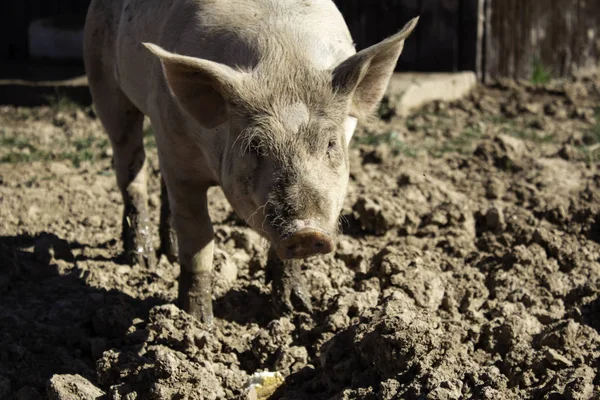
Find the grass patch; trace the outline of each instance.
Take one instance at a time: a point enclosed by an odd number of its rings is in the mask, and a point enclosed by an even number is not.
[[[579,149],[583,155],[585,160],[588,164],[600,161],[600,107],[597,107],[594,109],[596,122],[585,132],[584,137],[585,145],[579,147]]]
[[[483,135],[478,125],[464,130],[461,134],[453,138],[433,141],[424,141],[417,143],[408,143],[401,140],[397,132],[393,131],[381,133],[368,132],[366,136],[357,137],[354,141],[355,145],[367,145],[371,146],[386,145],[390,147],[392,154],[397,155],[401,154],[407,157],[416,157],[419,151],[424,151],[434,157],[441,157],[446,154],[451,153],[469,154],[473,149],[473,144]]]
[[[55,115],[60,112],[72,112],[78,109],[83,109],[79,104],[75,102],[65,95],[59,92],[55,92],[55,94],[46,96],[44,98]]]
[[[147,149],[154,149],[157,147],[155,138],[152,126],[148,125],[144,130],[144,137],[143,139],[144,143],[144,147]]]
[[[353,140],[354,145],[366,145],[375,146],[383,144],[388,145],[395,156],[401,154],[408,157],[415,157],[417,153],[417,149],[411,145],[403,141],[399,138],[399,134],[395,131],[390,131],[385,133],[379,133],[369,132],[364,136],[356,137],[354,141]]]
[[[38,161],[46,161],[55,159],[54,154],[46,151],[34,149],[33,151],[11,152],[0,157],[0,163],[16,164],[17,163],[26,163]]]
[[[71,161],[74,167],[79,168],[83,162],[88,161],[92,163],[102,158],[109,145],[107,138],[104,137],[92,136],[61,140],[61,141],[53,143],[53,147],[61,150],[48,150],[28,139],[19,137],[9,136],[3,131],[0,137],[0,148],[8,148],[8,153],[0,156],[0,163],[27,163],[39,161]]]
[[[540,85],[547,84],[552,78],[550,70],[545,66],[543,64],[537,57],[532,60],[532,70],[530,80],[532,84],[536,85]]]
[[[17,134],[9,136],[6,130],[0,130],[0,163],[9,164],[56,161],[70,161],[75,168],[79,168],[84,162],[93,163],[101,159],[106,158],[110,143],[106,135],[100,134],[73,137],[69,136],[53,141],[50,146],[40,143],[38,137],[22,137]],[[151,127],[147,127],[144,131],[144,145],[146,149],[156,149],[156,141]],[[74,103],[58,99],[53,107],[57,110],[73,107],[81,108]]]
[[[587,141],[589,145],[594,145],[600,143],[600,107],[595,107],[594,109],[595,119],[596,121],[586,133]]]
[[[582,146],[578,148],[582,155],[584,160],[587,164],[591,164],[596,162],[600,162],[600,143],[590,146]]]
[[[436,145],[429,149],[430,154],[435,157],[440,157],[449,153],[470,154],[473,150],[473,143],[483,135],[478,125],[466,129],[459,135],[453,138],[441,141]]]
[[[401,94],[385,94],[378,106],[377,114],[379,118],[385,121],[391,120],[396,114],[396,110],[395,105],[399,103],[401,98]]]
[[[546,143],[552,143],[554,140],[554,136],[547,134],[540,134],[532,130],[526,129],[519,129],[513,128],[515,129],[505,130],[505,132],[509,135],[522,140],[526,140],[541,144]]]
[[[538,131],[531,129],[523,128],[523,124],[517,124],[514,120],[501,115],[494,115],[485,119],[485,121],[501,127],[501,133],[523,140],[531,141],[538,144],[551,143],[555,142],[555,137],[550,134],[544,134]]]
[[[26,150],[32,151],[36,149],[30,142],[25,139],[17,137],[7,137],[4,130],[0,139],[0,147],[8,147],[13,148],[19,150]]]
[[[495,125],[511,124],[514,125],[514,121],[512,119],[505,116],[501,114],[496,114],[498,115],[492,115],[484,119],[486,121]]]

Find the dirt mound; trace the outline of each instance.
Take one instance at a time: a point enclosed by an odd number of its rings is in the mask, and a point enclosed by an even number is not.
[[[211,191],[211,214],[216,225],[215,323],[210,331],[171,304],[176,296],[179,267],[163,258],[154,272],[124,264],[119,251],[120,198],[110,166],[112,153],[91,108],[83,110],[61,98],[46,108],[0,108],[1,141],[0,161],[0,399],[252,399],[274,391],[270,398],[303,399],[521,399],[525,398],[580,399],[600,398],[600,114],[600,80],[596,76],[538,86],[505,82],[479,88],[460,102],[432,104],[405,119],[396,118],[360,128],[351,155],[351,184],[342,217],[342,233],[335,254],[306,261],[304,269],[315,311],[281,318],[271,312],[270,285],[265,281],[266,243],[236,218],[219,189]],[[158,226],[159,202],[159,170],[150,128],[145,140],[149,153],[152,221]],[[264,391],[248,389],[247,382],[258,371],[278,371],[285,380]]]

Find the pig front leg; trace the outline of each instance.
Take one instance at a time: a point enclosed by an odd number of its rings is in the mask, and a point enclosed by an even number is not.
[[[196,187],[188,182],[178,182],[168,186],[173,220],[177,237],[179,261],[181,268],[179,280],[178,305],[197,319],[210,325],[213,319],[212,300],[212,283],[214,240],[214,231],[208,212],[207,187]]]
[[[159,231],[160,243],[159,254],[163,254],[167,257],[168,261],[172,263],[177,261],[178,249],[176,233],[174,228],[167,188],[163,178],[161,180],[161,197],[160,218]]]
[[[269,251],[267,265],[267,273],[272,282],[272,300],[275,312],[279,315],[289,314],[295,310],[312,312],[312,307],[305,280],[301,273],[302,260],[297,259],[285,260],[281,260],[272,247]]]
[[[112,78],[112,73],[102,70],[107,64],[97,47],[86,49],[86,69],[95,72],[90,74],[89,85],[97,113],[109,137],[113,151],[113,166],[115,170],[117,181],[124,202],[121,236],[125,259],[130,264],[137,264],[150,269],[154,268],[156,264],[156,258],[153,246],[148,209],[147,179],[146,172],[146,158],[143,140],[143,127],[144,115],[121,90],[118,83]]]
[[[150,218],[148,213],[145,168],[145,162],[142,162],[142,168],[137,172],[135,180],[126,184],[121,185],[124,204],[124,208],[122,222],[122,232],[121,237],[123,244],[125,258],[130,265],[137,264],[149,269],[154,269],[156,265],[156,258],[152,242]],[[122,174],[117,163],[117,174],[119,178]],[[118,182],[123,182],[120,178]]]

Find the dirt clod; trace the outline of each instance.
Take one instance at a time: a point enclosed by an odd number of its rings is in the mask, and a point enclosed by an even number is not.
[[[54,375],[48,382],[46,389],[47,395],[50,400],[97,400],[106,394],[103,391],[93,385],[91,382],[79,375]]]

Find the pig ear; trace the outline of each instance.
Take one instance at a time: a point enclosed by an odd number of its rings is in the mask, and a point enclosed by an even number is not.
[[[333,85],[340,93],[351,95],[351,102],[350,115],[356,117],[362,117],[372,113],[382,98],[403,48],[405,40],[417,25],[419,17],[408,22],[400,32],[386,39],[379,43],[365,49],[348,58],[335,68],[333,72]]]
[[[142,44],[161,60],[169,87],[182,107],[202,125],[208,128],[213,128],[226,121],[227,117],[227,102],[237,96],[237,88],[241,82],[243,73],[234,70],[226,65],[203,59],[173,54],[156,45],[149,43]]]

